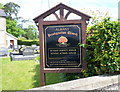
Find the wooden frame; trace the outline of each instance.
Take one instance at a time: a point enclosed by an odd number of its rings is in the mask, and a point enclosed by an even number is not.
[[[82,68],[45,68],[45,54],[44,49],[45,51],[44,44],[45,46],[44,41],[44,33],[43,26],[46,25],[53,25],[62,24],[60,25],[65,24],[81,24],[82,26],[82,44],[86,44],[86,33],[85,31],[87,27],[87,25],[86,21],[89,21],[90,16],[89,16],[74,9],[61,3],[56,6],[52,8],[44,13],[33,19],[37,25],[39,30],[40,40],[40,64],[41,80],[40,78],[41,82],[41,86],[44,86],[45,84],[45,73],[66,73],[79,72],[84,69],[86,68],[86,64],[85,60],[86,52],[85,48],[82,47],[82,61],[83,65]],[[79,20],[67,20],[67,19],[71,12],[72,13],[73,13],[81,17],[81,19]],[[55,15],[55,16],[57,20],[58,21],[44,21],[43,19],[52,14]],[[57,13],[55,12],[58,10],[59,10],[60,18],[59,18]],[[65,16],[64,14],[64,10],[67,10],[68,11]]]

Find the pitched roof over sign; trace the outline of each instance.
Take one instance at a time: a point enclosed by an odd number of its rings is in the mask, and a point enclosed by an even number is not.
[[[0,9],[0,16],[5,17],[6,17],[6,15],[4,11],[5,10]]]
[[[67,18],[71,12],[72,13],[73,13],[79,16],[81,16],[82,19],[89,20],[89,18],[92,18],[90,16],[83,13],[79,11],[68,6],[64,4],[61,3],[52,8],[40,15],[33,19],[35,22],[35,23],[39,23],[37,22],[41,19],[43,19],[52,14],[54,14],[58,21],[59,19],[63,18],[61,19],[67,19]],[[58,10],[60,10],[60,18],[58,16],[55,12]],[[68,12],[64,17],[64,9],[68,10]]]

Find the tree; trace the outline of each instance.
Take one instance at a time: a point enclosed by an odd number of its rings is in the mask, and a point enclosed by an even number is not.
[[[22,28],[17,25],[17,23],[18,15],[17,17],[20,6],[12,2],[10,2],[4,5],[0,4],[0,5],[5,12],[7,16],[6,17],[6,31],[11,34],[15,36],[15,37],[19,37],[20,35],[24,34],[24,30],[22,30]]]
[[[6,22],[6,26],[7,32],[15,36],[16,37],[18,37],[25,33],[24,30],[21,29],[21,27],[17,26],[17,21],[16,20],[7,18]]]
[[[26,25],[27,22],[30,22],[30,20],[26,20],[21,17],[18,17],[18,14],[20,7],[19,5],[12,2],[10,2],[8,3],[2,6],[4,6],[4,8],[3,8],[7,16],[6,21],[7,19],[6,23],[7,21],[6,25],[7,23],[6,27],[7,25],[6,29],[7,27],[6,31],[11,34],[15,36],[16,37],[25,37],[27,39],[37,39],[38,37],[38,33],[36,29],[33,25],[30,25],[26,28],[24,28],[24,23]],[[0,5],[1,7],[2,5],[3,4]]]
[[[34,25],[29,25],[28,27],[23,29],[25,32],[25,34],[21,35],[24,37],[28,39],[29,40],[39,39],[38,38],[38,34],[37,30]]]
[[[18,11],[20,8],[20,6],[12,2],[8,2],[10,3],[5,4],[3,10],[4,8],[5,14],[6,12],[7,17],[14,19],[15,19],[19,18],[17,17],[18,13]]]

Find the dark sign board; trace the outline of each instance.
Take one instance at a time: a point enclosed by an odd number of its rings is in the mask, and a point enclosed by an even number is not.
[[[77,44],[80,43],[81,43],[81,25],[79,24],[66,24],[62,25],[48,25],[44,26],[44,33],[45,49],[45,67],[48,68],[80,68],[82,67],[81,58],[81,47]]]

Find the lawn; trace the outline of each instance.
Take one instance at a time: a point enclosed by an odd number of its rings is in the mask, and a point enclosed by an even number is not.
[[[6,57],[7,58],[0,58],[0,82],[2,86],[0,86],[0,90],[24,90],[33,88],[41,86],[40,85],[40,71],[39,73],[40,68],[38,62],[34,61],[36,60],[31,60],[15,61],[10,61],[10,58]],[[62,74],[56,73],[48,73],[46,77],[47,86],[48,84],[52,84],[56,83],[61,82],[63,81],[61,77],[59,76]]]

